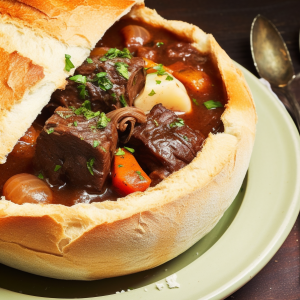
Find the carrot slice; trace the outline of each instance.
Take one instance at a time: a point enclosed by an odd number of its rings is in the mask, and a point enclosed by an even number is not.
[[[133,155],[127,150],[122,148],[117,151],[117,154],[122,152],[122,155],[115,155],[112,170],[112,181],[114,188],[120,195],[125,196],[131,193],[138,191],[144,191],[150,186],[151,180],[148,176],[142,169],[138,163]]]
[[[172,65],[168,66],[168,68],[174,70],[172,71],[173,76],[183,83],[185,86],[194,92],[208,93],[210,91],[212,84],[211,78],[204,72],[185,65],[183,62],[177,62]]]

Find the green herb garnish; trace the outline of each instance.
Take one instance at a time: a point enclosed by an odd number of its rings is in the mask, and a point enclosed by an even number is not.
[[[63,114],[66,113],[70,113],[67,111],[56,111],[55,113],[61,117],[61,118],[66,119],[70,118],[72,115],[68,114],[70,115]]]
[[[128,105],[124,97],[124,95],[121,95],[119,98],[119,100],[124,107],[127,107]]]
[[[105,91],[106,91],[112,88],[113,86],[112,82],[111,82],[107,76],[107,73],[105,72],[101,72],[97,74],[96,75],[98,79],[98,84],[101,89]]]
[[[96,140],[94,140],[93,143],[93,147],[95,148],[100,145],[100,142]]]
[[[163,65],[162,64],[158,64],[158,65],[153,67],[153,69],[157,70],[157,74],[158,76],[167,75],[166,71],[165,70]]]
[[[127,58],[131,59],[132,57],[131,53],[130,52],[127,48],[124,48],[122,51],[116,48],[110,48],[105,55],[105,58],[108,59],[112,59],[118,57],[123,58]]]
[[[44,179],[44,177],[42,173],[41,172],[38,176],[39,179]]]
[[[106,149],[104,147],[100,146],[101,149],[105,152],[106,152]]]
[[[73,121],[75,122],[73,123],[76,128],[78,126],[78,122],[77,121]]]
[[[190,141],[189,140],[187,136],[183,136],[183,137],[186,141]]]
[[[77,87],[79,90],[79,94],[80,98],[84,100],[88,95],[88,93],[86,89],[86,86],[84,85],[80,85]]]
[[[197,105],[198,107],[199,105],[199,104],[196,99],[192,98],[193,103]]]
[[[132,153],[134,153],[136,151],[132,148],[126,147],[124,147],[125,149]]]
[[[211,100],[207,101],[203,103],[207,109],[212,109],[216,108],[223,107],[223,104],[221,102],[217,101],[216,101]]]
[[[73,64],[70,59],[71,59],[71,55],[65,54],[65,70],[69,72],[71,69],[75,67]]]
[[[173,122],[169,125],[171,127],[169,128],[177,127],[181,127],[185,125],[184,122],[184,120],[180,118],[177,119],[177,120]]]
[[[77,75],[76,75],[69,78],[69,80],[76,81],[74,82],[79,83],[85,85],[87,81],[87,80],[86,76],[80,75],[81,74]]]
[[[56,165],[54,169],[55,173],[56,172],[62,167],[60,165]]]
[[[124,78],[128,80],[129,79],[128,64],[127,64],[123,62],[117,62],[115,63],[116,69],[120,75],[124,77]]]
[[[93,60],[91,58],[87,58],[86,61],[89,63],[93,63]]]
[[[140,171],[136,171],[136,172],[138,175],[140,180],[143,181],[146,179],[142,176]]]
[[[118,168],[125,167],[123,165],[119,164],[118,167]]]
[[[120,148],[118,148],[117,153],[116,151],[115,155],[120,156],[125,155],[125,152]]]
[[[154,122],[157,128],[159,125],[158,123],[155,119]]]
[[[93,167],[93,163],[94,165],[95,158],[91,158],[88,162],[87,160],[87,167],[90,173],[90,174],[94,176]]]
[[[157,42],[156,45],[158,47],[162,46],[163,45],[165,44],[162,42]]]
[[[152,88],[152,91],[147,95],[152,96],[156,94],[154,90]]]
[[[54,132],[54,128],[52,127],[48,129],[46,129],[46,131],[49,135],[50,134]]]
[[[166,77],[167,82],[168,81],[172,81],[173,79],[173,77],[169,75]]]
[[[91,105],[90,101],[86,100],[82,105],[82,106],[74,111],[75,114],[78,115],[84,115],[84,117],[88,120],[89,120],[96,117],[100,115],[100,111],[96,112],[93,112],[91,109]]]
[[[101,112],[99,119],[97,123],[97,128],[101,128],[99,129],[105,128],[110,120],[107,116],[106,118],[106,114],[103,112]]]
[[[160,84],[162,82],[160,80],[156,80],[156,84]]]

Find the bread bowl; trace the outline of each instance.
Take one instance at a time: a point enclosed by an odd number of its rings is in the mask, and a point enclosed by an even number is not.
[[[127,274],[151,268],[171,259],[183,252],[211,230],[231,203],[238,191],[248,166],[254,140],[256,116],[252,97],[241,74],[211,36],[204,33],[194,26],[176,21],[166,21],[139,3],[130,10],[128,17],[145,22],[161,28],[165,28],[186,39],[193,41],[193,46],[203,53],[210,53],[214,63],[220,71],[228,98],[228,103],[222,117],[224,133],[210,134],[206,140],[205,145],[190,164],[166,178],[159,184],[143,193],[135,193],[115,201],[87,204],[80,204],[70,207],[55,205],[28,204],[18,205],[4,199],[0,203],[1,212],[0,227],[1,236],[0,249],[0,261],[13,267],[40,275],[63,279],[91,280]],[[51,91],[63,85],[63,73]],[[32,116],[17,138],[21,136],[36,116]],[[41,107],[49,100],[50,94]]]

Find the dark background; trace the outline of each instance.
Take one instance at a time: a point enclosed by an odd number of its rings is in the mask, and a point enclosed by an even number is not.
[[[220,45],[229,55],[234,60],[246,68],[255,75],[258,76],[253,64],[250,48],[250,34],[251,24],[253,20],[258,14],[262,14],[273,22],[283,36],[291,55],[296,73],[300,72],[299,36],[300,22],[300,0],[287,1],[281,0],[253,0],[249,1],[237,0],[229,0],[225,1],[217,0],[205,0],[201,1],[185,0],[145,0],[147,6],[151,8],[155,8],[159,14],[168,19],[180,20],[195,24],[208,33],[212,33]],[[261,299],[267,300],[272,299],[288,300],[293,299],[300,299],[300,285],[299,281],[300,267],[300,255],[299,251],[300,231],[300,218],[298,217],[294,227],[285,242],[277,253],[260,273],[243,287],[232,295],[226,299],[240,299],[244,300]]]

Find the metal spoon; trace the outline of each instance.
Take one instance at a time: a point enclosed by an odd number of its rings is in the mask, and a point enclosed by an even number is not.
[[[251,44],[251,51],[255,66],[260,76],[270,82],[274,86],[279,88],[285,95],[289,103],[297,125],[300,130],[300,105],[290,88],[290,84],[295,77],[293,66],[289,52],[277,28],[266,18],[260,15],[258,15],[253,21],[251,28],[250,40]]]

